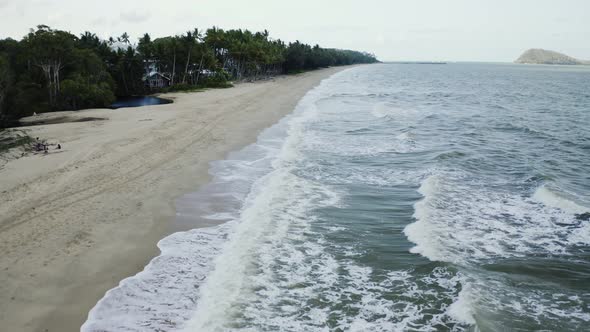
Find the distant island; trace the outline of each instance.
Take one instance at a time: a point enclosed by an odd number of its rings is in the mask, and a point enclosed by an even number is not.
[[[541,49],[529,49],[522,54],[514,63],[527,64],[537,64],[560,65],[589,65],[590,62],[577,59],[561,53],[553,51]]]

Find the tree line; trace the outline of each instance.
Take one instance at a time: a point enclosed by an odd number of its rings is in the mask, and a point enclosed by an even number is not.
[[[324,67],[378,62],[373,54],[355,51],[323,48],[317,45],[313,46],[298,42],[286,43],[278,39],[270,38],[268,31],[256,32],[241,29],[225,30],[214,27],[204,31],[195,29],[180,35],[153,39],[146,33],[134,44],[127,33],[104,40],[93,33],[86,32],[78,36],[66,31],[56,30],[44,25],[40,25],[19,41],[10,38],[0,40],[0,127],[11,126],[21,117],[43,112],[108,106],[119,96],[143,95],[161,91],[185,90],[200,87],[224,87],[229,80],[256,79],[277,75],[315,69]]]

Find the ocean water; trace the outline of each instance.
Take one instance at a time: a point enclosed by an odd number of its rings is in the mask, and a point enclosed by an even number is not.
[[[561,331],[590,331],[590,221],[579,217],[590,210],[590,68],[486,64],[413,65],[381,64],[347,69],[322,82],[301,100],[294,113],[260,135],[258,142],[211,164],[212,183],[178,200],[178,220],[184,225],[209,225],[166,237],[159,244],[162,253],[137,275],[125,280],[110,292],[92,309],[82,331]]]

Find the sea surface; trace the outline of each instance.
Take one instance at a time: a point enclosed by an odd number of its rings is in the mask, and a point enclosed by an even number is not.
[[[590,68],[495,64],[459,64],[437,65],[383,64],[346,69],[323,82],[301,100],[294,113],[260,135],[258,142],[211,164],[213,183],[178,200],[178,219],[184,224],[213,225],[171,235],[158,243],[162,253],[141,272],[107,293],[89,315],[82,331],[577,331],[590,331],[590,222],[580,215],[590,211]]]

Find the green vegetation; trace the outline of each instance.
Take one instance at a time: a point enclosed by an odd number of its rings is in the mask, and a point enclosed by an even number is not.
[[[33,143],[33,139],[25,132],[21,130],[0,129],[0,153],[3,153],[13,148],[22,147],[26,150],[30,149],[30,145]]]
[[[255,80],[281,74],[296,73],[323,67],[378,62],[372,54],[346,50],[328,49],[296,42],[287,44],[282,41],[270,38],[268,31],[254,33],[247,30],[224,30],[214,27],[204,32],[196,29],[182,35],[153,39],[146,33],[134,45],[126,32],[119,37],[103,40],[89,31],[79,36],[42,25],[32,31],[20,41],[9,39],[0,40],[0,128],[12,125],[21,117],[43,112],[108,106],[119,96],[144,95],[158,92],[177,91],[194,91],[203,88],[220,88],[231,87],[231,80]]]

